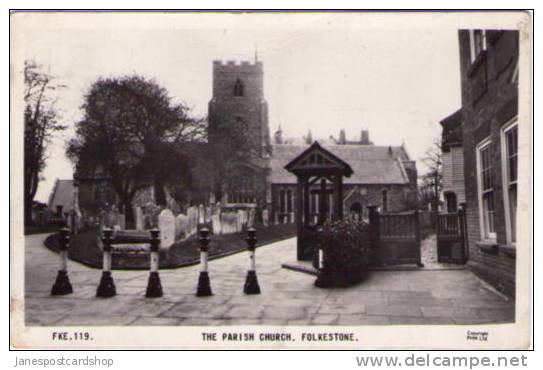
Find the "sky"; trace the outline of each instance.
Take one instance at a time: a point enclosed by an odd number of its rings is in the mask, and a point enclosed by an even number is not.
[[[264,92],[269,108],[269,121],[271,135],[280,124],[285,137],[300,137],[311,130],[313,138],[338,136],[340,129],[345,129],[348,139],[359,139],[361,129],[369,130],[371,140],[377,145],[404,145],[422,174],[424,167],[420,160],[428,148],[441,132],[439,121],[460,107],[460,79],[457,28],[437,19],[432,21],[431,28],[418,22],[417,18],[403,17],[400,22],[377,16],[340,14],[282,15],[167,15],[157,14],[149,16],[63,14],[53,17],[44,15],[25,18],[17,39],[23,58],[34,59],[67,87],[58,92],[58,107],[62,121],[69,128],[53,140],[49,147],[47,164],[35,199],[46,202],[56,179],[72,179],[73,167],[65,156],[66,141],[74,135],[74,124],[83,116],[80,107],[91,84],[99,78],[137,74],[154,80],[168,90],[173,99],[191,106],[196,115],[205,116],[211,95],[212,60],[254,60],[256,52],[264,67]]]

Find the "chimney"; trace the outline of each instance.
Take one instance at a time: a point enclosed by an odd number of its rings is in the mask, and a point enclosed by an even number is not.
[[[341,129],[339,135],[339,144],[341,145],[345,145],[346,143],[346,134],[344,129]]]
[[[369,131],[367,130],[362,130],[361,133],[361,144],[364,145],[368,145],[370,144],[369,139]]]

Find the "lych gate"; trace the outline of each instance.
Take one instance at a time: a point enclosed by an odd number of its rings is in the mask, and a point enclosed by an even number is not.
[[[297,232],[298,236],[297,255],[298,260],[313,260],[315,242],[313,237],[315,229],[328,219],[338,220],[343,218],[343,176],[350,177],[353,171],[348,164],[315,142],[307,149],[286,165],[285,169],[297,176],[296,213]],[[310,204],[312,199],[317,201]]]

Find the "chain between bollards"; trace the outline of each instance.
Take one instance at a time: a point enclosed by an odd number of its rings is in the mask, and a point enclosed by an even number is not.
[[[210,242],[210,238],[209,236],[210,232],[208,228],[204,227],[199,230],[200,256],[200,262],[201,268],[199,276],[197,289],[196,296],[200,297],[207,296],[211,296],[212,293],[208,271],[208,246]]]
[[[54,284],[51,291],[51,295],[64,295],[71,294],[73,291],[72,286],[69,280],[67,269],[67,259],[68,247],[70,239],[70,231],[67,227],[60,230],[59,248],[60,266],[55,283]]]
[[[260,289],[257,278],[256,271],[255,250],[255,246],[257,241],[256,236],[256,229],[251,227],[247,231],[247,235],[246,242],[247,242],[250,259],[250,266],[248,270],[244,287],[244,294],[261,294]]]
[[[109,228],[105,228],[103,231],[102,243],[103,243],[103,270],[99,286],[98,285],[96,296],[105,298],[112,297],[116,295],[116,287],[115,287],[111,272],[111,268],[112,258],[111,254],[112,250],[112,240],[113,230]]]
[[[150,273],[149,277],[148,284],[145,296],[149,298],[161,297],[163,296],[163,292],[159,275],[159,259],[160,241],[159,237],[160,231],[157,229],[152,229],[150,232],[151,237],[150,244]]]

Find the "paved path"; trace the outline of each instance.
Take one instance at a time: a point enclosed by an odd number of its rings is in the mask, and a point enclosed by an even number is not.
[[[320,289],[313,286],[313,276],[280,268],[281,263],[295,260],[295,238],[257,248],[257,272],[262,294],[257,296],[245,296],[242,291],[249,255],[245,252],[210,262],[210,276],[214,297],[197,298],[195,294],[199,266],[160,271],[165,296],[157,299],[144,299],[148,275],[145,271],[113,271],[118,296],[107,299],[94,298],[101,271],[69,261],[69,274],[74,290],[73,294],[62,297],[49,296],[56,274],[59,256],[42,246],[45,235],[33,235],[26,238],[26,265],[25,272],[27,325],[237,325],[241,324],[298,325],[441,324],[467,324],[514,321],[514,302],[504,300],[467,270],[415,271],[394,271],[372,272],[366,281],[354,287],[343,289]]]

